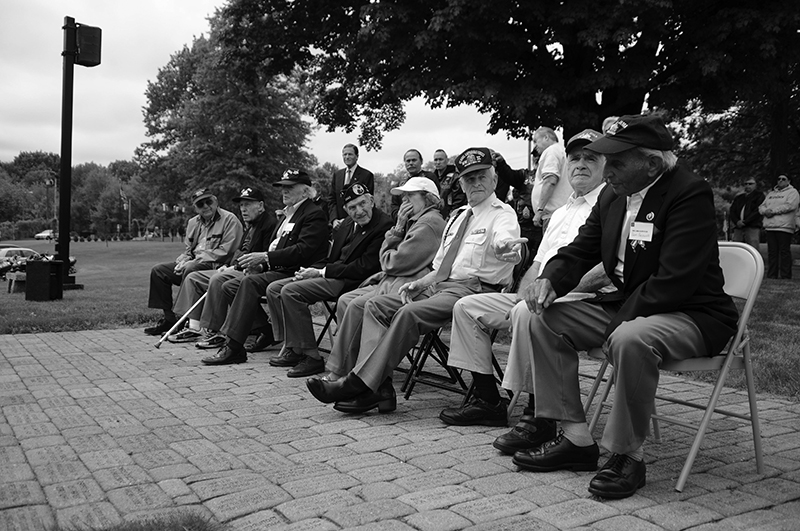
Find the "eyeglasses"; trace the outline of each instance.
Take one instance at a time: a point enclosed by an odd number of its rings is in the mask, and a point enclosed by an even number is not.
[[[778,181],[788,181],[788,178],[786,177],[780,177],[779,176]]]
[[[746,182],[745,185],[754,185],[757,183],[753,182]]]
[[[206,198],[195,203],[195,207],[200,208],[202,208],[206,206],[212,206],[213,204],[213,199],[209,198]]]

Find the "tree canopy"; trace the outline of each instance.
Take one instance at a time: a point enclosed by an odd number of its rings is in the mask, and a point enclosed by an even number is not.
[[[263,64],[271,73],[289,73],[299,67],[307,71],[316,102],[311,112],[319,122],[330,129],[361,130],[360,142],[369,148],[380,148],[382,132],[396,128],[403,122],[402,102],[423,95],[432,107],[472,104],[489,116],[489,133],[504,130],[513,136],[525,136],[538,125],[563,126],[567,135],[589,126],[597,128],[605,116],[641,112],[644,103],[683,116],[688,102],[699,99],[707,111],[720,111],[742,101],[768,100],[776,106],[772,129],[773,149],[784,149],[772,157],[777,167],[786,163],[786,148],[778,145],[789,124],[777,109],[786,109],[787,96],[797,87],[796,71],[800,49],[800,11],[793,0],[754,3],[748,0],[572,0],[564,3],[547,0],[400,0],[375,2],[368,0],[231,0],[218,13],[225,22],[218,35],[226,56],[241,64]]]
[[[221,47],[215,43],[219,21],[212,17],[210,38],[201,37],[172,56],[168,64],[159,70],[156,80],[148,83],[146,94],[148,103],[144,110],[146,133],[150,140],[137,149],[137,159],[147,169],[142,178],[158,187],[160,194],[154,199],[173,203],[200,187],[210,187],[223,198],[227,199],[235,195],[242,186],[258,186],[276,180],[288,166],[313,165],[315,159],[304,150],[304,144],[311,129],[310,123],[301,119],[305,105],[302,91],[296,75],[269,75],[255,63],[237,64],[224,58]]]

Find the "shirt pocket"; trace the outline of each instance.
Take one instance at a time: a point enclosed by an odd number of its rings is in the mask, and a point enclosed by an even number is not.
[[[481,267],[485,263],[486,247],[488,236],[487,231],[484,231],[476,233],[471,233],[465,236],[463,241],[464,249],[468,254],[465,258],[465,263],[469,266],[476,269]]]

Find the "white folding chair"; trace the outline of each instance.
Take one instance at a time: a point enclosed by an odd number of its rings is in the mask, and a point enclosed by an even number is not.
[[[752,429],[757,472],[761,474],[764,468],[760,430],[747,324],[763,279],[764,265],[761,255],[751,246],[736,242],[719,242],[720,262],[725,280],[724,289],[730,296],[744,300],[737,330],[726,351],[715,357],[692,358],[680,361],[662,363],[661,370],[676,372],[705,371],[718,371],[716,383],[706,404],[683,400],[668,395],[656,394],[656,399],[705,411],[700,423],[693,423],[681,418],[653,413],[654,434],[658,440],[658,421],[668,422],[695,429],[696,435],[675,487],[676,491],[682,492],[698,453],[713,413],[750,421]],[[744,369],[750,413],[746,414],[718,408],[717,404],[730,369]],[[608,399],[613,379],[613,370],[601,394],[600,400],[589,425],[590,431],[594,431],[604,407],[612,407]],[[599,386],[608,365],[604,360],[596,379],[595,386]]]

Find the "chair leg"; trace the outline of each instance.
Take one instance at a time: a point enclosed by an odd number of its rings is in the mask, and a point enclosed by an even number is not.
[[[732,361],[732,357],[728,357],[725,363],[721,368],[716,382],[702,419],[698,427],[694,440],[675,487],[675,491],[682,492],[684,488],[694,462],[699,452],[704,436],[709,424],[724,386]]]
[[[515,407],[521,395],[522,390],[521,392],[520,390],[515,390],[517,391],[514,391],[507,410],[507,416],[510,418]]]
[[[750,418],[752,429],[757,472],[760,474],[764,474],[764,469],[760,424],[758,413],[757,404],[752,365],[750,360],[749,343],[745,343],[744,347],[744,354],[743,358],[750,410]]]
[[[656,443],[660,444],[661,442],[660,427],[659,422],[655,415],[657,415],[656,406],[654,402],[653,409],[653,415],[651,418],[653,433],[653,438]]]
[[[593,402],[597,392],[601,384],[609,363],[605,358],[602,362],[595,379],[585,401],[584,410],[585,415],[588,415],[591,406]]]
[[[600,416],[613,384],[614,376],[614,371],[612,370],[609,374],[606,384],[603,389],[597,406],[589,424],[589,429],[590,433],[593,433],[598,423]]]

